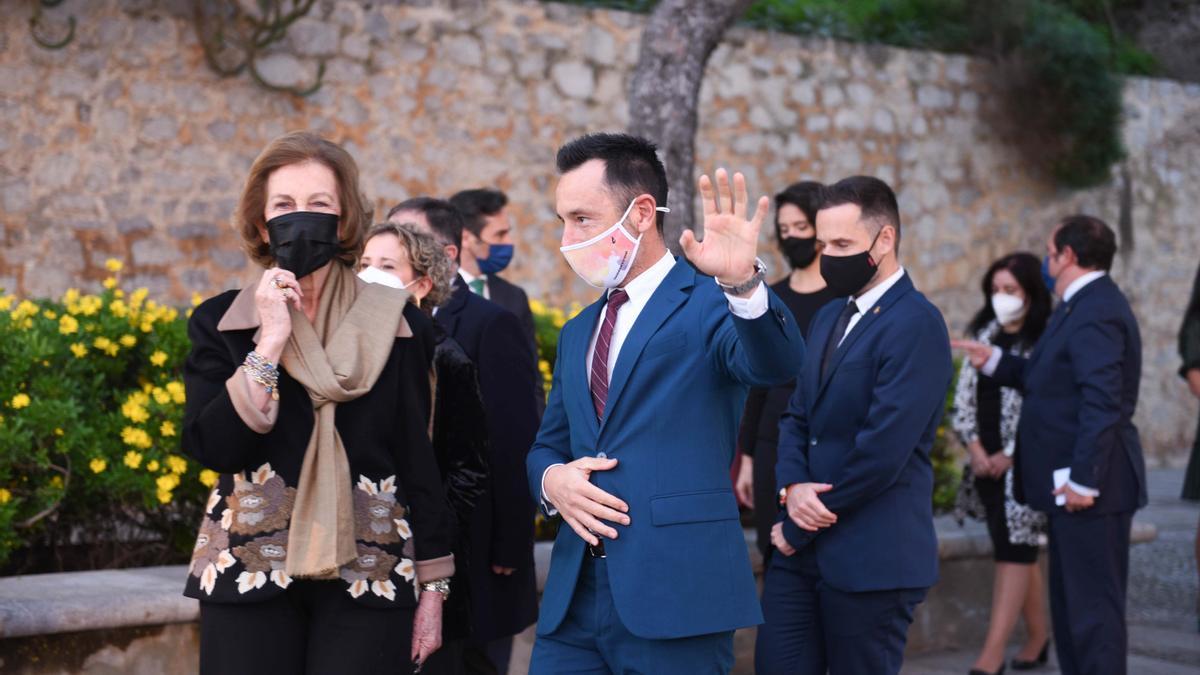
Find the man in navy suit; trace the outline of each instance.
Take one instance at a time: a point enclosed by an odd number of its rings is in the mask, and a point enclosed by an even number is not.
[[[739,419],[749,387],[779,384],[793,378],[804,351],[802,338],[788,310],[762,283],[765,270],[755,257],[759,230],[770,203],[764,195],[749,219],[744,177],[716,172],[718,199],[707,176],[700,179],[705,215],[702,243],[687,230],[679,240],[688,260],[677,260],[667,251],[662,232],[667,190],[666,172],[650,141],[621,134],[594,134],[574,140],[559,150],[556,210],[563,223],[563,254],[576,273],[605,292],[562,329],[549,401],[539,434],[527,461],[529,485],[548,511],[563,515],[544,592],[530,672],[534,675],[578,673],[644,673],[693,675],[728,672],[733,664],[733,630],[761,622],[753,574],[729,477]]]
[[[1132,513],[1147,503],[1144,460],[1137,430],[1132,421],[1138,398],[1141,369],[1141,344],[1139,328],[1126,297],[1108,275],[1117,247],[1114,232],[1098,218],[1076,214],[1062,220],[1049,241],[1047,267],[1061,301],[1028,359],[996,353],[989,347],[968,341],[954,343],[966,351],[973,365],[1003,385],[1023,389],[1024,400],[1018,432],[1017,475],[1025,503],[1049,515],[1051,611],[1059,665],[1065,675],[1127,672],[1127,637],[1125,613]]]
[[[460,344],[478,369],[479,386],[487,419],[476,421],[487,426],[490,482],[480,498],[471,521],[469,565],[472,634],[462,657],[468,673],[507,673],[513,636],[535,622],[537,614],[536,574],[533,557],[533,529],[535,508],[524,481],[524,460],[538,429],[534,365],[517,316],[471,291],[458,275],[451,297],[435,311],[435,322]],[[388,221],[414,224],[434,235],[452,260],[458,261],[463,225],[461,214],[448,201],[418,196],[392,208]]]
[[[459,191],[448,200],[462,213],[464,224],[462,241],[460,274],[472,291],[503,307],[517,316],[526,335],[535,362],[535,376],[539,416],[545,410],[545,396],[541,374],[537,369],[538,353],[534,321],[527,294],[521,287],[500,276],[512,260],[515,248],[512,223],[508,211],[508,197],[501,191],[489,188],[478,188]]]
[[[937,577],[937,542],[932,519],[933,476],[930,455],[952,374],[949,337],[941,314],[915,287],[898,260],[901,228],[896,196],[885,182],[857,175],[825,188],[816,220],[817,237],[822,245],[821,273],[838,298],[817,313],[808,331],[810,347],[780,429],[777,481],[788,507],[771,534],[779,554],[771,556],[762,602],[766,623],[759,630],[755,659],[759,674],[883,674],[899,672],[913,611]]]

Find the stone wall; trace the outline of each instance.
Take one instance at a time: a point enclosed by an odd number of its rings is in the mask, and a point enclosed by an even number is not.
[[[70,0],[45,14],[51,28],[75,15],[78,35],[65,50],[46,51],[31,40],[24,3],[5,3],[0,31],[0,108],[0,286],[27,295],[56,295],[70,286],[98,287],[107,256],[128,261],[128,282],[180,300],[243,284],[254,275],[241,254],[228,218],[249,165],[267,141],[287,130],[311,127],[345,144],[359,161],[368,195],[380,209],[414,194],[447,194],[465,187],[494,184],[511,195],[520,246],[510,275],[534,295],[559,304],[593,297],[560,260],[553,207],[553,157],[558,144],[585,131],[623,128],[627,121],[625,95],[645,18],[624,13],[517,0],[426,0],[409,3],[326,1],[291,29],[286,43],[261,62],[264,77],[281,84],[303,85],[326,62],[325,86],[308,99],[267,91],[244,76],[222,80],[207,68],[189,18],[188,0]],[[990,259],[1020,247],[1041,254],[1044,238],[1057,216],[1084,209],[1120,228],[1123,253],[1114,274],[1136,304],[1146,344],[1140,425],[1154,457],[1179,462],[1195,428],[1196,405],[1175,375],[1174,337],[1198,260],[1200,190],[1200,87],[1159,80],[1131,79],[1126,89],[1128,159],[1109,186],[1082,192],[1064,192],[1021,159],[1021,131],[1007,128],[989,65],[965,57],[841,43],[737,29],[714,54],[702,94],[699,169],[719,163],[746,171],[752,190],[772,193],[797,178],[831,181],[852,173],[875,173],[898,188],[905,223],[903,260],[957,332],[982,301],[976,281]]]

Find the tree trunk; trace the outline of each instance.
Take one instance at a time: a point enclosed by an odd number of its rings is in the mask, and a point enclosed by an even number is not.
[[[639,59],[630,86],[630,132],[654,141],[659,147],[668,175],[670,215],[666,218],[665,239],[672,251],[679,253],[678,240],[683,230],[694,228],[693,209],[695,194],[694,147],[698,121],[699,92],[707,61],[727,29],[745,12],[753,0],[660,0],[645,27],[641,40]]]

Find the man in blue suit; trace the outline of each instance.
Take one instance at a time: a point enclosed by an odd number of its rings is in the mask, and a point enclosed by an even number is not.
[[[901,228],[896,196],[885,182],[858,175],[826,187],[816,221],[817,237],[822,246],[821,273],[838,298],[818,312],[809,329],[810,346],[789,406],[780,423],[777,482],[788,507],[771,534],[780,555],[773,555],[765,578],[763,609],[766,621],[759,631],[755,659],[759,674],[883,674],[899,672],[912,613],[937,578],[937,543],[932,520],[933,476],[930,455],[952,374],[949,337],[941,313],[918,291],[898,261]]]
[[[993,353],[992,348],[973,342],[955,342],[968,353],[973,365],[1003,385],[1023,389],[1024,399],[1018,433],[1017,473],[1020,498],[1034,508],[1049,514],[1051,611],[1059,665],[1064,674],[1125,674],[1127,658],[1125,607],[1132,514],[1147,503],[1144,460],[1137,430],[1132,421],[1138,398],[1141,369],[1141,344],[1139,328],[1126,297],[1108,275],[1117,247],[1114,232],[1099,219],[1078,214],[1062,220],[1048,243],[1048,271],[1062,300],[1028,359]]]
[[[631,672],[692,675],[727,672],[733,665],[732,631],[761,622],[752,570],[729,477],[740,413],[749,387],[778,384],[794,376],[805,347],[787,307],[763,285],[764,268],[755,258],[759,229],[770,204],[764,195],[748,220],[744,178],[716,172],[719,203],[707,176],[699,181],[705,209],[703,242],[686,231],[679,241],[689,261],[677,260],[665,249],[660,212],[668,197],[665,170],[650,141],[621,134],[595,134],[576,139],[559,150],[556,210],[563,223],[563,253],[575,272],[605,293],[563,328],[549,401],[538,437],[527,459],[529,485],[548,511],[562,514],[542,603],[530,673],[543,674]]]

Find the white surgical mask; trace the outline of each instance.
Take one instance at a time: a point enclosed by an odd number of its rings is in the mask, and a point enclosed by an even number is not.
[[[368,266],[358,273],[359,278],[368,283],[375,283],[402,290],[406,289],[418,280],[420,277],[415,278],[406,284],[401,282],[399,278],[394,275],[373,266]]]
[[[1024,300],[1016,296],[1003,293],[997,293],[991,296],[992,307],[999,322],[1003,325],[1007,325],[1024,318],[1026,312],[1026,308]]]
[[[560,250],[575,273],[591,286],[598,288],[615,288],[622,284],[637,255],[642,235],[634,238],[623,226],[635,202],[631,201],[621,218],[612,226],[592,239],[577,244],[561,247]],[[657,207],[657,211],[668,213],[669,209],[665,207]]]

